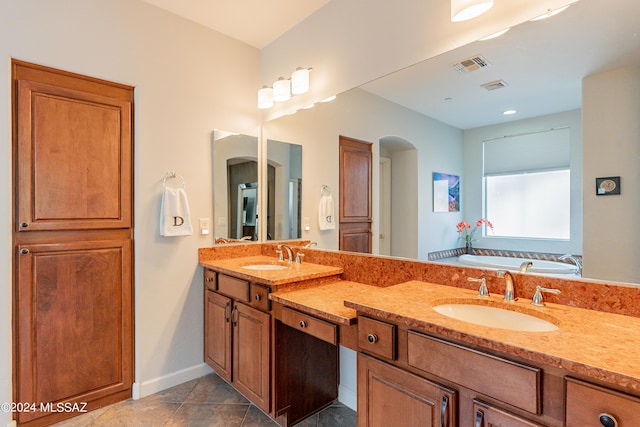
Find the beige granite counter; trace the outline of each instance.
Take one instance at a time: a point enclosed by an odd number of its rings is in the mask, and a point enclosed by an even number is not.
[[[200,260],[200,265],[206,268],[210,268],[222,273],[227,274],[250,281],[263,284],[272,287],[274,290],[283,285],[316,279],[335,276],[333,280],[337,280],[339,275],[343,272],[343,268],[303,262],[299,264],[294,262],[280,261],[277,258],[263,255],[256,255],[233,258]],[[257,264],[278,264],[287,267],[280,270],[250,270],[242,267]]]
[[[270,299],[281,304],[338,324],[349,325],[355,324],[357,315],[356,310],[345,306],[344,300],[359,300],[361,296],[370,292],[376,288],[374,286],[348,281],[337,281],[304,289],[295,289],[291,290],[286,288],[277,292],[270,294]]]
[[[362,313],[382,318],[430,333],[436,334],[490,350],[513,355],[532,362],[560,368],[572,373],[586,376],[635,391],[640,392],[640,318],[583,309],[548,303],[546,307],[532,307],[528,299],[520,299],[511,305],[502,302],[502,295],[493,295],[488,299],[479,299],[474,291],[416,281],[404,283],[384,288],[370,288],[368,292],[359,293],[356,298],[346,299],[345,305]],[[495,306],[536,315],[557,325],[560,329],[549,332],[523,332],[481,326],[453,319],[435,312],[432,307],[440,304],[466,301]]]

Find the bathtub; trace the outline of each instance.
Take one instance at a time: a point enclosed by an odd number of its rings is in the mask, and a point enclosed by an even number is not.
[[[571,264],[559,262],[520,258],[497,256],[471,255],[465,254],[458,257],[459,263],[470,266],[484,267],[517,271],[523,262],[531,262],[534,264],[527,270],[533,273],[556,274],[576,274],[577,270],[576,266]]]

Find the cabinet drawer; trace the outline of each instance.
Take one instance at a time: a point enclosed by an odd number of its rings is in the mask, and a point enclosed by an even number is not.
[[[571,378],[566,378],[566,427],[598,426],[614,426],[623,427],[640,426],[640,398],[635,397]]]
[[[250,301],[249,294],[249,282],[229,276],[221,274],[218,274],[217,281],[217,291],[225,295],[233,298],[239,301],[248,302]]]
[[[474,427],[489,427],[498,426],[521,427],[543,427],[542,425],[530,421],[508,412],[492,406],[484,402],[474,399],[473,404],[473,415]]]
[[[408,364],[414,367],[425,371],[501,401],[534,414],[540,414],[540,384],[541,370],[536,368],[460,346],[409,330],[408,337]]]
[[[358,319],[358,345],[360,350],[386,358],[390,360],[396,360],[396,355],[397,341],[396,334],[397,326],[392,324],[377,320],[359,316]]]
[[[204,282],[206,289],[215,291],[217,286],[216,281],[216,274],[213,270],[205,269],[204,270]]]
[[[261,310],[265,311],[269,311],[271,307],[271,302],[268,297],[269,291],[269,287],[259,285],[252,283],[250,286],[250,305]]]
[[[287,307],[283,307],[280,320],[286,325],[306,333],[333,345],[337,345],[337,325],[315,318],[304,313],[293,310]]]

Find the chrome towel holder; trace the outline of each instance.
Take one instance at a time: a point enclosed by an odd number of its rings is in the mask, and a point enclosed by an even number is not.
[[[180,179],[181,181],[181,188],[185,189],[185,181],[183,177],[179,174],[178,174],[174,171],[168,171],[164,177],[163,182],[163,187],[166,187],[167,180],[174,179]]]

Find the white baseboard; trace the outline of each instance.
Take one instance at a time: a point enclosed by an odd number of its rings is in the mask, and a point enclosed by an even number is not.
[[[340,385],[338,389],[338,401],[344,405],[357,412],[357,396],[356,392],[344,386]]]
[[[202,363],[203,364],[197,365],[150,380],[141,382],[137,382],[133,384],[132,393],[132,398],[135,400],[142,398],[186,382],[206,375],[214,371],[206,364]]]
[[[17,422],[15,420],[11,420],[10,422],[6,424],[6,427],[17,427]]]

